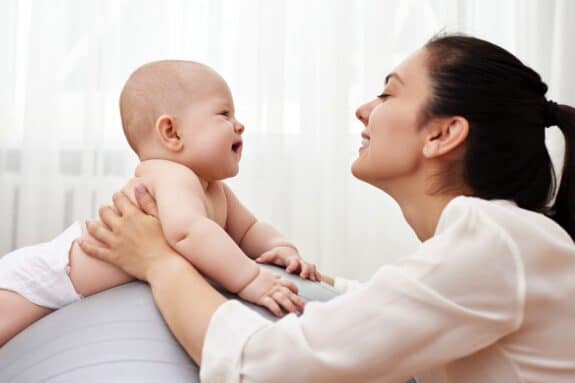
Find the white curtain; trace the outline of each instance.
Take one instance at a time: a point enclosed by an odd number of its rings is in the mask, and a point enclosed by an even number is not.
[[[0,5],[0,85],[0,254],[53,237],[72,221],[96,216],[97,209],[129,178],[137,161],[122,135],[117,104],[120,89],[130,72],[145,62],[171,57],[201,61],[217,69],[229,82],[237,104],[238,118],[246,124],[244,156],[239,176],[228,182],[244,202],[260,218],[272,223],[299,246],[304,257],[318,264],[322,272],[366,280],[380,265],[412,252],[418,242],[395,203],[385,194],[352,178],[349,169],[359,147],[361,126],[354,118],[355,107],[381,91],[386,73],[438,31],[460,31],[491,40],[507,48],[537,70],[550,85],[550,98],[575,105],[575,61],[575,24],[569,22],[575,15],[575,2],[567,0],[469,0],[354,0],[101,0],[4,0]],[[560,133],[550,132],[548,139],[555,160],[562,157]]]

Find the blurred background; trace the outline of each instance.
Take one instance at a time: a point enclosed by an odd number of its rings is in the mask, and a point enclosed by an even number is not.
[[[378,267],[414,250],[419,242],[405,222],[397,205],[385,194],[353,178],[349,170],[360,144],[361,124],[353,118],[356,107],[383,91],[385,74],[439,31],[462,32],[487,39],[504,47],[539,72],[550,87],[549,97],[563,103],[575,104],[575,2],[567,0],[283,0],[2,0],[0,7],[0,197],[0,256],[15,248],[51,239],[73,221],[96,216],[99,205],[108,201],[132,174],[137,161],[123,137],[118,110],[118,97],[124,82],[133,70],[147,61],[171,58],[196,60],[212,66],[228,81],[236,102],[238,119],[246,125],[240,174],[228,182],[240,198],[259,218],[272,223],[297,244],[305,258],[318,264],[320,271],[366,281]],[[548,129],[547,141],[554,160],[559,164],[563,154],[561,133],[556,128]]]

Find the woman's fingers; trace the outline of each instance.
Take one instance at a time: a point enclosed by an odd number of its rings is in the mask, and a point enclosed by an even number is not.
[[[118,216],[121,216],[121,213],[120,212],[115,206],[111,205],[110,207],[114,213]],[[110,205],[105,205],[108,206]]]
[[[112,198],[115,207],[120,213],[123,216],[140,212],[139,208],[132,203],[127,196],[127,195],[122,192],[117,192],[113,194]]]
[[[103,261],[107,261],[109,259],[110,255],[109,250],[106,248],[95,246],[86,241],[82,241],[78,240],[77,242],[80,247],[84,252],[90,256],[94,257]]]
[[[109,247],[114,243],[115,236],[104,224],[98,221],[86,221],[86,228],[89,234],[93,237],[98,241]]]
[[[120,212],[114,207],[108,205],[104,205],[99,208],[99,215],[101,222],[105,224],[109,228],[114,229],[120,224],[121,218]]]
[[[138,184],[135,189],[135,196],[139,206],[146,214],[151,215],[157,218],[159,217],[159,214],[156,202],[152,195],[149,192],[144,184]]]

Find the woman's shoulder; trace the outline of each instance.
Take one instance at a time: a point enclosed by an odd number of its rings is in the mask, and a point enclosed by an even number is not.
[[[455,226],[465,225],[469,230],[485,229],[483,230],[497,228],[502,222],[504,227],[506,226],[505,221],[501,215],[502,211],[511,209],[514,205],[513,201],[499,200],[485,200],[480,198],[465,196],[458,196],[449,201],[444,208],[440,216],[435,233],[435,237],[450,230]]]
[[[552,219],[541,213],[521,208],[514,201],[501,199],[491,200],[466,196],[458,196],[450,201],[442,213],[436,231],[436,235],[441,233],[456,225],[466,225],[470,230],[477,231],[493,230],[513,242],[524,243],[528,238],[530,242],[547,242],[553,245],[567,246],[575,249],[575,245],[566,231]]]

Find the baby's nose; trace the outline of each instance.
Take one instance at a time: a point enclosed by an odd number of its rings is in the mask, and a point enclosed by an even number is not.
[[[243,124],[239,122],[235,121],[237,122],[234,125],[234,131],[238,134],[242,134],[244,132],[245,128]]]

